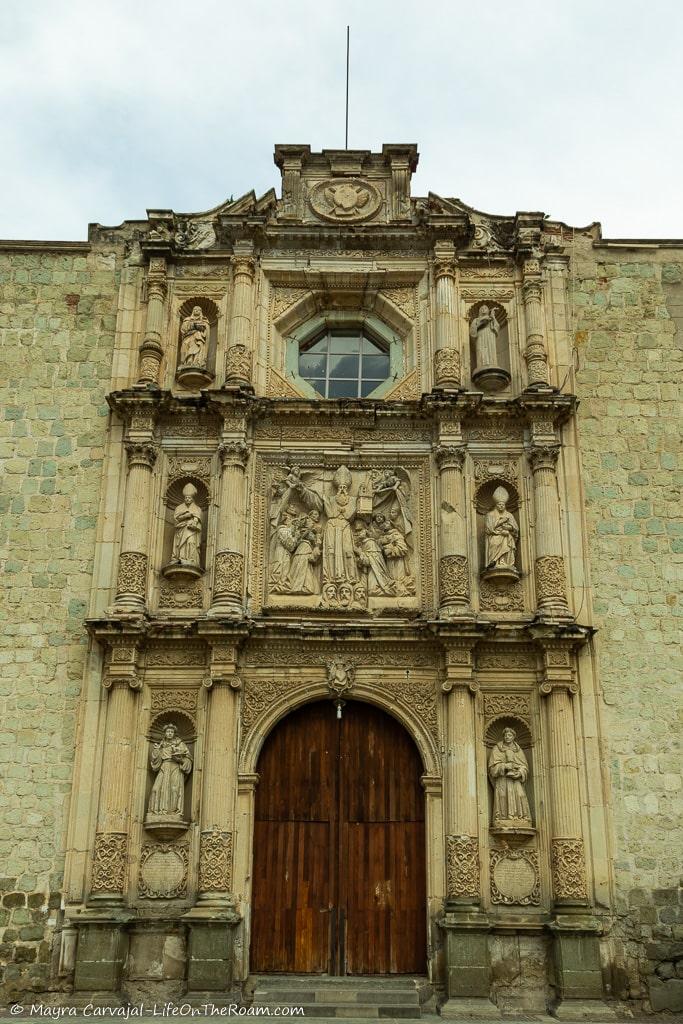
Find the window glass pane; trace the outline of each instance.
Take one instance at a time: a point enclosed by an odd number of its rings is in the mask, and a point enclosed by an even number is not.
[[[361,397],[366,397],[377,388],[384,383],[384,380],[371,380],[363,379],[361,383]]]
[[[364,355],[362,361],[362,376],[376,379],[388,377],[389,372],[389,357],[386,355]]]
[[[358,355],[333,355],[331,354],[329,358],[329,376],[332,378],[345,377],[343,378],[358,377],[358,369],[359,359]]]
[[[362,353],[373,354],[383,353],[384,349],[377,343],[364,335],[362,339]]]
[[[316,390],[321,397],[324,397],[325,387],[325,381],[317,379],[309,378],[303,378],[308,384]]]
[[[321,355],[305,353],[299,356],[299,372],[301,376],[305,377],[309,376],[322,377],[326,376],[326,354]]]
[[[357,380],[348,380],[330,379],[329,384],[328,398],[351,397],[358,397],[358,384]]]
[[[323,353],[327,351],[328,337],[329,336],[325,335],[310,346],[306,346],[304,351],[307,353]]]
[[[334,334],[330,336],[330,351],[334,353],[358,353],[360,346],[360,339],[358,334],[352,335],[338,335]]]

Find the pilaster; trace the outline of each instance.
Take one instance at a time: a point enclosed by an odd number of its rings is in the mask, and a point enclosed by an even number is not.
[[[147,312],[145,334],[140,349],[138,377],[138,383],[145,385],[158,385],[159,381],[160,367],[164,353],[162,341],[162,332],[164,312],[164,304],[167,291],[167,260],[161,256],[154,256],[150,258],[146,284],[147,288]]]
[[[243,617],[245,519],[246,513],[246,481],[245,470],[250,450],[242,438],[225,438],[218,447],[221,464],[219,511],[213,591],[213,601],[209,614],[214,616],[225,615],[234,618]]]

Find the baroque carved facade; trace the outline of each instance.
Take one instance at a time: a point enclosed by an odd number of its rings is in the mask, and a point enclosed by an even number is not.
[[[603,999],[599,944],[609,899],[603,781],[584,768],[594,752],[586,730],[597,714],[585,596],[572,348],[567,329],[568,255],[540,213],[489,218],[450,198],[410,196],[415,146],[385,146],[380,154],[281,146],[274,155],[282,174],[282,197],[248,195],[197,218],[154,210],[132,239],[121,281],[113,381],[107,397],[116,429],[107,448],[103,504],[102,556],[89,630],[103,667],[89,676],[79,742],[84,751],[73,799],[65,885],[66,918],[79,937],[72,965],[76,991],[126,988],[125,949],[153,920],[188,929],[187,980],[190,990],[230,991],[246,983],[251,969],[251,864],[259,754],[271,730],[293,710],[314,702],[373,704],[401,722],[421,755],[426,828],[425,972],[455,1014],[461,1001],[491,999],[489,937],[517,933],[545,938],[556,1001]],[[350,340],[357,339],[357,394],[336,389],[339,376]],[[148,812],[166,736],[169,795]],[[94,934],[109,966],[98,971]],[[581,952],[581,978],[569,965]]]

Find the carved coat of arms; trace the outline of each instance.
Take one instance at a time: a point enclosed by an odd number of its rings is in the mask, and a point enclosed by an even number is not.
[[[335,221],[357,221],[369,219],[378,211],[383,198],[373,184],[356,179],[346,179],[341,181],[324,181],[315,186],[311,193],[310,204],[315,213],[325,219]]]

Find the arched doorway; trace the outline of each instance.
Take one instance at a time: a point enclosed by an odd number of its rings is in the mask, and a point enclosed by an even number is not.
[[[348,701],[339,720],[331,700],[300,707],[277,725],[266,741],[258,763],[259,783],[256,796],[252,896],[251,971],[258,972],[330,973],[336,975],[424,973],[426,969],[426,911],[424,797],[420,781],[422,762],[412,739],[394,718],[371,705]]]

